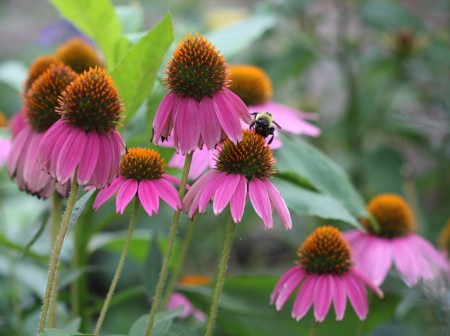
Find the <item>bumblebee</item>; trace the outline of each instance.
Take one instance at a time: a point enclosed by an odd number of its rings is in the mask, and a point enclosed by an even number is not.
[[[281,126],[275,122],[273,117],[271,113],[265,111],[258,113],[251,113],[254,118],[252,122],[249,127],[251,130],[255,130],[255,132],[265,138],[266,138],[270,135],[271,137],[267,144],[271,144],[274,138],[275,125],[279,129],[281,129]]]

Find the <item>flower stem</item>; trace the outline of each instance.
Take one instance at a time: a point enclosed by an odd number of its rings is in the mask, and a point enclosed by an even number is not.
[[[145,333],[144,336],[150,336],[155,321],[156,315],[160,308],[160,302],[162,297],[164,286],[167,276],[169,265],[177,231],[181,212],[181,210],[176,210],[173,215],[173,219],[169,234],[167,248],[163,260],[162,268],[161,269],[154,296]],[[179,188],[179,196],[180,200],[183,200],[186,189],[186,185],[192,160],[193,151],[185,156],[186,157]]]
[[[188,251],[192,241],[193,234],[196,228],[198,221],[199,216],[197,214],[193,220],[191,224],[189,225],[185,236],[180,249],[180,254],[178,259],[174,267],[166,290],[165,297],[162,304],[163,309],[165,308],[168,302],[171,295],[174,291],[178,280],[180,272],[185,260]]]
[[[140,204],[139,200],[135,196],[134,205],[133,212],[132,212],[125,242],[113,279],[102,308],[101,312],[96,324],[93,335],[98,335],[100,331],[102,325],[112,297],[117,284],[124,265],[130,242],[131,242],[133,231],[137,220],[137,216]]]
[[[59,258],[62,247],[68,227],[73,209],[76,199],[78,191],[78,186],[75,174],[71,188],[64,215],[52,252],[50,260],[48,276],[45,294],[44,296],[41,314],[38,329],[38,333],[42,333],[44,329],[49,307],[51,297],[51,293],[53,289]]]
[[[318,328],[318,324],[320,324],[316,321],[314,321],[311,327],[310,331],[309,336],[316,336],[317,334]]]
[[[219,306],[219,302],[221,295],[225,279],[225,275],[227,267],[229,256],[236,227],[236,224],[230,219],[227,229],[222,252],[219,264],[215,287],[214,289],[208,323],[206,331],[205,336],[211,336],[214,328]]]
[[[51,218],[51,228],[50,232],[51,236],[51,248],[55,243],[57,238],[58,232],[58,227],[61,222],[61,214],[62,200],[58,194],[55,191],[52,196],[52,205],[51,209],[52,213]],[[55,328],[57,324],[56,321],[56,312],[58,292],[58,269],[56,269],[54,282],[52,286],[53,287],[50,300],[49,311],[48,326],[51,328]]]

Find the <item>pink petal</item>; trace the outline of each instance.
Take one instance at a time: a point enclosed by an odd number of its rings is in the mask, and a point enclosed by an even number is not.
[[[144,209],[148,214],[150,216],[152,216],[152,212],[157,214],[159,209],[159,200],[158,191],[156,186],[152,181],[144,180],[139,183],[138,193],[139,199]]]
[[[212,198],[218,187],[226,178],[228,174],[221,172],[216,172],[211,175],[211,179],[207,183],[203,182],[204,184],[203,188],[198,194],[198,198],[193,202],[198,202],[198,209],[200,213],[204,213],[209,202]]]
[[[167,138],[169,135],[172,128],[174,117],[175,116],[174,111],[176,111],[180,99],[174,94],[170,92],[163,99],[156,112],[153,123],[153,137],[152,141],[156,146],[161,138]]]
[[[60,145],[67,136],[71,128],[65,124],[62,120],[59,120],[51,126],[46,132],[39,148],[38,159],[38,165],[49,168],[50,166],[49,164],[52,158],[52,154],[56,145],[58,144]]]
[[[240,124],[239,118],[232,104],[224,93],[218,90],[213,96],[214,110],[222,128],[231,141],[235,142],[240,140],[242,137],[242,130]]]
[[[103,188],[98,194],[94,202],[93,207],[96,211],[102,205],[110,198],[114,195],[114,194],[119,188],[125,180],[123,177],[119,176],[113,180],[111,184]]]
[[[200,128],[201,136],[205,144],[208,149],[212,149],[222,140],[221,135],[221,126],[216,114],[214,107],[213,99],[207,96],[202,98],[199,105],[198,116],[198,120]]]
[[[333,297],[334,307],[336,315],[336,320],[342,320],[344,316],[346,308],[346,297],[345,286],[341,277],[342,276],[332,276],[331,278],[334,283],[333,288]]]
[[[99,153],[98,158],[93,174],[93,183],[97,188],[101,188],[109,183],[108,179],[110,171],[109,172],[111,161],[111,148],[109,139],[104,135],[99,135]]]
[[[322,322],[326,316],[329,310],[331,304],[333,292],[333,282],[331,278],[333,275],[323,274],[318,276],[316,284],[314,291],[314,315],[317,322]]]
[[[280,193],[276,188],[268,179],[263,182],[272,205],[275,207],[279,214],[284,228],[287,229],[292,229],[292,223],[290,214],[286,204]]]
[[[196,149],[200,138],[200,125],[198,121],[198,108],[199,110],[198,102],[193,98],[185,97],[180,104],[178,110],[174,123],[174,140],[175,146],[182,154],[186,154]]]
[[[86,147],[84,148],[84,152],[79,164],[77,174],[77,178],[80,184],[83,185],[87,184],[92,178],[93,173],[97,164],[98,156],[99,158],[100,144],[99,135],[95,132],[89,132],[86,136]]]
[[[262,219],[264,223],[266,229],[270,229],[273,227],[272,216],[272,210],[268,194],[264,185],[262,181],[256,178],[252,178],[249,183],[249,194],[251,202],[256,212]]]
[[[285,286],[286,281],[294,274],[299,274],[299,276],[303,276],[301,275],[305,273],[299,266],[294,266],[284,273],[277,283],[271,295],[270,300],[270,304],[274,304],[275,301]]]
[[[240,180],[233,195],[232,196],[230,202],[230,207],[232,218],[235,223],[241,222],[243,215],[247,198],[247,180],[245,176],[240,175]]]
[[[420,278],[419,274],[420,270],[417,263],[418,257],[421,256],[412,249],[415,247],[410,247],[403,236],[400,238],[395,238],[391,240],[392,244],[392,248],[396,267],[405,283],[409,286],[414,286],[418,282]]]
[[[189,190],[185,196],[183,202],[183,207],[187,212],[189,209],[189,218],[198,211],[198,205],[199,207],[198,200],[199,196],[203,188],[213,176],[216,172],[214,170],[210,170],[199,178]]]
[[[380,288],[374,284],[371,280],[362,273],[358,271],[359,270],[352,268],[354,269],[350,269],[350,271],[352,274],[354,276],[359,279],[362,283],[366,284],[371,290],[381,298],[385,297],[384,296],[384,295]]]
[[[69,135],[66,140],[63,147],[61,148],[61,152],[58,158],[56,169],[56,176],[57,180],[63,184],[73,177],[75,170],[79,163],[81,157],[86,146],[86,134],[84,130],[74,129]]]
[[[317,279],[317,276],[313,274],[307,276],[300,288],[296,298],[294,302],[292,313],[292,317],[299,321],[307,312],[311,306],[313,302],[315,287]]]
[[[370,235],[366,240],[366,244],[359,254],[360,256],[357,264],[358,268],[370,278],[376,285],[380,285],[384,281],[391,266],[393,257],[390,240]]]
[[[279,311],[283,307],[285,303],[306,275],[306,271],[305,273],[301,267],[297,267],[296,272],[290,273],[289,277],[286,277],[275,302],[276,310]]]
[[[236,188],[240,181],[240,175],[228,174],[222,181],[220,185],[216,185],[216,190],[214,196],[213,209],[215,216],[222,212],[226,205],[228,204],[236,189]]]
[[[17,168],[19,161],[24,160],[24,155],[29,142],[29,137],[30,139],[32,133],[32,129],[29,125],[25,125],[23,129],[13,138],[9,155],[7,159],[7,169],[10,177],[14,177],[16,173]]]
[[[127,206],[136,194],[138,187],[138,183],[136,180],[130,179],[126,179],[121,186],[117,194],[116,201],[116,212],[120,212],[122,214]]]
[[[154,180],[153,183],[160,197],[170,206],[175,210],[178,209],[182,209],[182,204],[179,198],[177,189],[163,177],[162,179],[158,180]]]
[[[226,95],[233,105],[240,119],[246,123],[246,124],[250,124],[251,123],[253,119],[249,112],[247,107],[240,97],[230,90],[226,88],[222,88],[222,90]]]
[[[364,287],[360,280],[351,272],[350,272],[345,275],[342,278],[347,294],[352,305],[358,317],[362,320],[366,318],[368,311],[368,306],[367,299]]]

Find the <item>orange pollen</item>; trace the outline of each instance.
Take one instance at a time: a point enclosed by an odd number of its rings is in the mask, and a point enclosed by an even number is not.
[[[299,263],[305,268],[308,273],[323,274],[342,274],[348,271],[352,265],[351,256],[351,250],[349,245],[339,230],[331,226],[323,226],[314,231],[299,248],[297,254],[299,258]]]
[[[97,66],[102,67],[103,65],[94,48],[82,38],[73,38],[64,43],[62,46],[60,46],[56,52],[57,57],[65,64],[69,66],[76,72],[80,74],[88,70]]]
[[[267,74],[260,68],[252,65],[232,65],[230,68],[230,76],[231,82],[229,88],[232,91],[242,99],[247,106],[265,103],[271,99],[273,94],[271,81]]]
[[[441,232],[439,237],[439,241],[438,244],[440,248],[441,249],[447,252],[447,253],[450,257],[450,219],[449,219],[444,227]]]
[[[184,40],[179,43],[174,52],[172,59],[169,60],[165,73],[168,77],[163,80],[167,88],[181,97],[192,97],[199,101],[206,96],[211,96],[228,84],[227,75],[228,67],[223,56],[222,57],[209,40],[197,33],[193,36],[192,34],[187,35]]]
[[[179,283],[180,285],[187,286],[198,286],[207,285],[211,282],[211,278],[204,275],[185,275],[180,278]]]
[[[0,113],[0,127],[7,127],[8,125],[8,120],[5,114],[1,112]]]
[[[381,194],[372,199],[367,206],[367,211],[375,218],[379,225],[379,230],[377,233],[370,223],[368,219],[362,219],[361,222],[364,227],[371,233],[386,238],[391,238],[403,236],[415,230],[414,218],[412,210],[406,202],[401,196],[394,194]]]
[[[109,132],[117,126],[122,118],[123,106],[120,99],[118,90],[104,68],[97,67],[85,72],[72,82],[62,94],[58,110],[61,114],[63,120],[76,127],[81,128],[88,132],[96,131],[97,133],[104,134]]]
[[[55,56],[51,55],[37,57],[30,67],[27,79],[25,83],[24,93],[26,94],[28,90],[29,90],[36,79],[47,70],[49,69],[51,65],[62,65],[62,61]]]
[[[244,130],[242,140],[236,144],[227,138],[223,143],[222,148],[218,155],[216,169],[231,174],[237,174],[246,176],[249,180],[253,178],[264,179],[269,178],[275,171],[273,168],[275,161],[271,150],[266,143],[264,138],[252,130]]]
[[[162,159],[157,151],[150,149],[138,147],[139,148],[129,148],[126,153],[122,156],[119,171],[120,175],[128,179],[133,179],[139,181],[160,179],[165,172],[166,166],[164,159]]]

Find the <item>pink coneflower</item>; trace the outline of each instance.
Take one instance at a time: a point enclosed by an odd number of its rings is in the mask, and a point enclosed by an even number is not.
[[[123,109],[117,89],[112,80],[104,69],[96,67],[85,72],[72,82],[62,94],[58,111],[61,115],[61,119],[56,122],[46,133],[39,147],[38,156],[38,163],[46,169],[54,179],[63,183],[69,181],[76,175],[78,185],[92,185],[97,188],[101,188],[110,183],[117,173],[121,156],[125,151],[125,142],[116,128],[120,120]]]
[[[182,41],[178,45],[174,52],[173,58],[168,62],[165,82],[170,92],[165,96],[156,113],[153,125],[153,135],[152,140],[157,146],[160,141],[165,141],[172,133],[175,149],[183,154],[191,152],[205,144],[208,149],[212,149],[226,137],[235,142],[240,140],[242,135],[241,130],[240,119],[249,124],[252,119],[248,112],[247,108],[240,98],[227,88],[228,83],[227,74],[227,65],[224,58],[207,39],[197,33],[194,37],[190,34]]]
[[[171,295],[167,304],[167,310],[174,310],[182,306],[183,310],[180,316],[181,318],[185,319],[192,315],[195,318],[200,321],[206,321],[206,315],[202,311],[195,308],[189,299],[185,296],[176,292]]]
[[[279,103],[271,101],[272,95],[272,84],[270,79],[266,73],[260,68],[252,65],[232,65],[230,68],[230,89],[242,99],[247,106],[250,113],[256,113],[265,111],[269,111],[273,115],[275,120],[281,127],[281,131],[297,134],[305,134],[311,136],[318,136],[321,130],[316,126],[304,120],[318,120],[317,114],[300,111]]]
[[[230,140],[225,140],[218,155],[216,167],[204,174],[191,188],[185,198],[185,208],[189,209],[188,214],[191,219],[198,212],[205,212],[207,204],[213,198],[213,210],[215,214],[221,213],[229,202],[232,217],[234,222],[240,222],[243,216],[247,194],[256,212],[262,219],[266,229],[271,229],[273,225],[272,212],[274,206],[278,212],[284,229],[291,229],[291,220],[289,212],[285,203],[279,192],[269,180],[274,171],[272,167],[274,163],[272,152],[266,143],[264,138],[253,131],[245,130],[242,137],[242,141],[235,144]]]
[[[281,310],[285,303],[297,287],[300,287],[292,309],[292,317],[298,321],[305,315],[312,305],[314,305],[314,316],[316,321],[320,322],[324,320],[333,301],[337,320],[343,320],[346,308],[347,296],[358,317],[362,320],[366,318],[368,311],[368,303],[365,291],[366,285],[380,297],[384,297],[382,291],[353,266],[350,247],[339,230],[331,226],[325,226],[319,228],[310,235],[300,247],[297,254],[299,258],[298,265],[291,268],[281,277],[271,295],[270,303],[275,305],[277,311]]]
[[[347,231],[346,236],[353,249],[357,267],[377,285],[382,284],[393,263],[404,281],[408,286],[413,286],[423,279],[432,279],[439,267],[444,267],[444,262],[441,255],[431,244],[421,237],[412,232],[415,228],[413,212],[401,196],[393,194],[381,194],[370,201],[367,207],[368,212],[378,222],[379,230],[375,231],[367,218],[361,221],[368,233],[357,230]]]
[[[46,62],[47,68],[31,85],[25,96],[24,108],[14,119],[11,126],[13,137],[12,145],[7,165],[9,175],[16,180],[19,189],[42,198],[48,198],[55,190],[63,197],[67,196],[68,190],[68,184],[55,182],[37,163],[37,156],[38,148],[46,132],[61,116],[55,111],[60,95],[72,81],[76,79],[78,75],[68,67],[63,65],[53,65],[47,66]]]
[[[159,153],[153,150],[142,148],[130,148],[122,157],[119,170],[119,175],[113,180],[111,184],[100,191],[95,200],[93,206],[96,210],[117,192],[116,203],[116,211],[122,214],[135,195],[137,195],[141,204],[149,216],[158,213],[159,205],[159,198],[163,199],[166,203],[176,210],[183,208],[176,189],[171,183],[180,183],[177,179],[164,173],[166,166]]]

